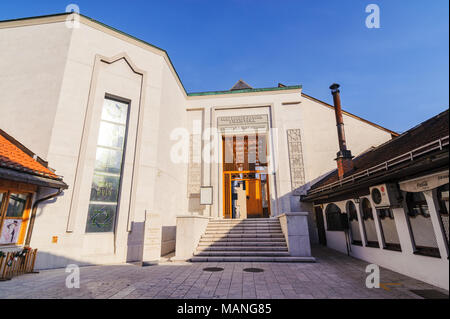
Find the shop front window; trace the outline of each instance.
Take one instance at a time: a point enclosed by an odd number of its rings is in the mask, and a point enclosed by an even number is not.
[[[449,183],[438,188],[437,191],[438,198],[439,204],[439,215],[441,223],[443,227],[444,231],[447,241],[447,245],[449,245]]]
[[[0,194],[0,245],[22,245],[27,227],[30,208],[29,210],[30,202],[29,204],[30,194],[25,194],[6,192],[4,192]]]
[[[325,213],[326,217],[327,229],[329,231],[344,231],[344,226],[342,222],[342,216],[340,208],[336,205],[332,203],[327,206]]]
[[[399,238],[395,222],[394,215],[392,210],[388,208],[384,209],[377,209],[377,213],[380,221],[380,225],[381,233],[383,237],[384,241],[385,249],[397,251],[401,251],[401,247]]]
[[[347,209],[349,221],[350,230],[352,242],[353,245],[357,245],[362,246],[362,238],[360,230],[358,216],[355,204],[351,201],[350,200],[347,204]]]
[[[362,199],[361,206],[363,221],[364,228],[366,235],[367,242],[367,246],[370,247],[379,248],[379,244],[376,230],[372,207],[370,202],[367,198],[363,198],[365,199]]]
[[[434,257],[440,257],[440,254],[427,203],[424,194],[421,192],[408,192],[406,195],[407,213],[408,221],[411,228],[413,240],[415,247],[415,253],[417,254]]]

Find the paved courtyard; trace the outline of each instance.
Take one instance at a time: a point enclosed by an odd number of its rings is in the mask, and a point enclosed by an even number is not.
[[[317,259],[317,263],[165,263],[155,266],[143,267],[129,264],[106,266],[93,266],[80,268],[80,288],[66,288],[65,283],[67,275],[65,269],[45,270],[37,274],[29,274],[14,278],[10,281],[0,282],[0,298],[246,298],[280,298],[285,299],[310,298],[396,298],[401,299],[408,298],[423,299],[411,292],[410,289],[435,289],[448,295],[448,292],[409,277],[381,268],[381,283],[396,283],[386,289],[369,289],[365,287],[366,274],[365,269],[367,263],[323,247],[314,247],[313,252]],[[254,273],[244,272],[243,269],[249,267],[262,268],[264,272]],[[207,272],[202,269],[206,267],[221,267],[225,270],[218,272]]]

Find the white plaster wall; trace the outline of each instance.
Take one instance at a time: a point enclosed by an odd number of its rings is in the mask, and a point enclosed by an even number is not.
[[[0,128],[31,149],[42,158],[46,160],[61,86],[70,43],[72,30],[64,27],[62,23],[56,24],[45,24],[26,27],[6,28],[0,28]]]
[[[200,205],[200,187],[203,184],[202,179],[202,147],[203,145],[202,138],[204,119],[203,120],[204,110],[200,109],[187,111],[186,122],[185,126],[188,131],[190,136],[189,147],[188,180],[187,190],[188,210],[189,213],[203,215],[206,209],[206,205]]]
[[[159,113],[159,126],[157,156],[157,171],[155,183],[155,193],[154,210],[161,213],[163,225],[176,225],[176,215],[185,214],[187,210],[187,168],[188,163],[184,161],[177,163],[173,162],[171,155],[172,146],[177,142],[171,139],[171,135],[174,130],[185,128],[187,114],[184,107],[185,101],[184,97],[178,87],[167,65],[163,64],[162,86],[161,101]]]

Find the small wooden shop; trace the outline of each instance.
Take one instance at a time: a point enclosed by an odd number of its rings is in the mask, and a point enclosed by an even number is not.
[[[60,194],[63,189],[67,189],[67,184],[48,167],[46,162],[41,159],[4,131],[0,130],[0,280],[6,280],[16,275],[33,271],[37,250],[29,247],[38,204]],[[43,192],[46,196],[40,196]]]

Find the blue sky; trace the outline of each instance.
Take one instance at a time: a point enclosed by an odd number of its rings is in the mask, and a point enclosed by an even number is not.
[[[391,129],[401,132],[448,108],[449,98],[449,0],[418,1],[414,0],[319,0],[172,0],[86,1],[82,0],[64,1],[16,1],[0,1],[0,20],[64,12],[67,4],[74,3],[79,6],[81,13],[167,50],[188,92],[192,92],[229,89],[240,78],[254,87],[273,87],[279,82],[287,85],[302,84],[305,93],[332,104],[329,85],[334,82],[340,83],[342,102],[345,110]],[[379,5],[381,13],[381,29],[368,29],[365,25],[366,14],[365,7],[371,3]]]

